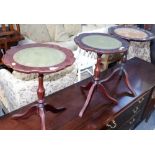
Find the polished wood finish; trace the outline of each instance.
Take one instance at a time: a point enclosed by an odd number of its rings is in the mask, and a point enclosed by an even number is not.
[[[100,81],[101,67],[101,56],[102,56],[101,54],[97,54],[97,61],[94,72],[94,82],[90,81],[86,86],[81,86],[82,93],[83,91],[84,90],[89,90],[88,95],[83,107],[82,108],[79,114],[79,117],[82,117],[91,100],[94,93],[97,88],[104,96],[106,96],[110,101],[111,99],[112,103],[117,103],[117,100],[111,96],[109,94],[106,90],[104,86],[102,85]]]
[[[21,35],[20,31],[20,27],[19,24],[1,24],[0,33],[0,51],[1,49],[0,54],[0,63],[2,63],[1,59],[2,57],[9,48],[11,48],[11,46],[13,46],[17,45],[17,44],[19,41],[24,39],[25,38]]]
[[[38,114],[40,118],[41,128],[43,130],[47,129],[46,128],[45,121],[45,112],[43,111],[49,111],[55,113],[61,112],[65,110],[65,108],[64,107],[58,108],[56,108],[51,105],[45,104],[45,99],[44,101],[45,94],[45,90],[43,84],[43,79],[44,75],[43,74],[39,74],[38,79],[39,83],[37,92],[38,96],[38,104],[32,105],[27,111],[20,114],[17,114],[13,115],[14,120],[15,119],[26,118],[32,116],[30,115]]]
[[[97,53],[97,61],[94,72],[94,78],[93,82],[89,82],[86,86],[82,86],[81,88],[82,92],[84,90],[89,90],[86,100],[79,114],[80,117],[82,117],[86,109],[91,101],[93,95],[97,88],[98,88],[101,93],[105,96],[113,103],[117,103],[117,100],[110,95],[106,90],[106,89],[102,83],[107,81],[113,78],[113,76],[117,70],[121,72],[120,76],[123,76],[124,74],[126,84],[132,93],[132,94],[136,95],[132,88],[128,79],[128,74],[124,68],[124,64],[125,62],[123,57],[122,62],[120,69],[119,70],[117,69],[112,73],[112,77],[110,74],[109,77],[103,80],[100,77],[101,68],[101,64],[102,58],[101,59],[102,54],[108,54],[106,55],[112,54],[116,54],[120,53],[126,57],[128,48],[128,43],[124,40],[120,38],[115,37],[107,34],[101,33],[82,33],[74,39],[76,44],[82,49],[86,50],[87,51],[91,51]],[[83,43],[82,39],[85,37],[93,36],[94,35],[98,35],[104,37],[109,37],[115,39],[121,43],[122,45],[119,47],[112,49],[106,49],[102,48],[102,49],[89,46],[84,43]]]
[[[49,44],[33,43],[34,44],[29,44],[12,48],[6,52],[2,59],[3,63],[7,66],[14,69],[15,70],[24,73],[41,73],[39,74],[47,73],[51,73],[59,71],[69,66],[74,63],[75,59],[73,54],[71,50],[63,47],[57,46],[59,45]],[[16,62],[13,58],[14,55],[21,50],[28,48],[32,48],[30,47],[44,47],[53,48],[62,51],[66,56],[65,60],[63,62],[53,66],[43,67],[37,67],[25,66]],[[51,67],[55,68],[52,70],[49,68]]]
[[[8,49],[12,46],[18,45],[17,44],[19,41],[24,39],[25,38],[21,35],[20,30],[20,25],[18,24],[0,24],[2,25],[0,29],[0,37],[5,37],[7,41],[7,49]]]
[[[55,45],[37,44],[30,44],[20,47],[13,48],[7,51],[5,55],[3,57],[3,63],[9,67],[17,71],[25,73],[38,73],[38,87],[37,91],[38,99],[38,103],[34,105],[32,105],[29,109],[24,112],[19,114],[15,114],[13,117],[14,119],[18,119],[25,118],[29,117],[35,114],[39,115],[40,119],[41,129],[44,130],[46,129],[45,118],[45,111],[49,111],[53,113],[57,113],[65,110],[65,108],[63,107],[59,108],[55,108],[55,107],[51,105],[45,104],[45,91],[43,83],[43,78],[45,73],[53,73],[63,69],[68,66],[72,65],[74,63],[75,59],[71,50]],[[65,58],[62,62],[56,65],[52,66],[53,65],[46,67],[35,67],[25,66],[21,64],[16,63],[14,59],[13,58],[16,53],[23,49],[29,48],[31,47],[46,47],[58,49],[65,54],[66,57]],[[51,69],[52,67],[56,69],[52,70]]]
[[[110,100],[100,95],[100,94],[97,90],[93,95],[91,103],[88,107],[88,109],[85,113],[81,119],[78,115],[81,109],[86,98],[86,96],[81,93],[80,86],[87,84],[90,80],[90,78],[66,88],[47,97],[45,97],[45,102],[50,104],[54,106],[62,107],[66,107],[65,111],[61,113],[53,114],[46,111],[46,129],[53,130],[60,129],[95,129],[132,129],[144,119],[146,118],[150,110],[146,112],[147,107],[150,107],[149,101],[151,96],[152,91],[155,86],[155,66],[138,58],[133,58],[125,63],[124,69],[125,68],[129,75],[130,84],[136,93],[136,96],[132,96],[126,87],[124,81],[119,80],[119,76],[115,73],[115,78],[111,81],[106,82],[104,85],[108,92],[110,92],[117,100],[119,104],[111,104]],[[23,112],[32,106],[36,104],[36,102],[22,108],[18,110],[1,117],[0,120],[0,129],[20,130],[29,130],[40,129],[40,120],[36,114],[26,119],[22,119],[16,120],[11,117],[15,114],[21,113]],[[110,75],[114,69],[118,68],[118,66],[109,69],[101,74],[101,78],[105,77]]]
[[[124,81],[127,87],[130,91],[133,96],[136,96],[136,94],[131,85],[129,81],[129,76],[125,68],[124,67],[125,63],[127,59],[126,60],[127,55],[127,51],[125,55],[124,53],[124,57],[123,55],[121,62],[122,60],[120,67],[115,69],[112,73],[112,74],[107,77],[99,82],[103,83],[107,82],[112,79],[117,72],[118,72],[120,77],[119,78],[120,81],[123,77],[124,79]]]
[[[112,54],[121,53],[119,54],[126,52],[128,48],[129,47],[128,42],[123,39],[119,38],[121,37],[113,36],[108,34],[102,33],[84,33],[80,34],[81,35],[75,37],[74,40],[75,42],[80,48],[85,50],[86,51],[90,51],[95,52],[99,54]],[[92,35],[98,35],[113,38],[121,42],[122,44],[122,46],[118,48],[112,49],[108,50],[110,49],[93,48],[95,47],[89,46],[87,45],[82,42],[82,39],[87,36],[91,36]]]

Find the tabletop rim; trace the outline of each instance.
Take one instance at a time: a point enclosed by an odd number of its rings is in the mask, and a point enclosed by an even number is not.
[[[104,54],[112,54],[119,53],[123,53],[127,51],[129,47],[129,45],[127,41],[119,37],[104,33],[93,32],[91,33],[82,33],[75,37],[74,40],[77,45],[82,49],[88,51],[97,52],[95,53]],[[115,39],[121,42],[123,47],[125,48],[120,50],[120,46],[119,48],[112,49],[94,48],[83,43],[82,42],[81,40],[86,36],[90,36],[88,35],[98,35],[107,36]]]
[[[117,25],[118,26],[113,26],[109,28],[108,27],[108,32],[113,35],[124,39],[129,41],[133,41],[144,42],[149,41],[155,39],[155,35],[152,33],[142,28],[137,27],[135,26],[131,26]],[[147,33],[147,37],[145,37],[145,39],[136,38],[132,38],[120,35],[116,33],[115,32],[116,29],[120,29],[118,28],[131,28],[137,30],[139,30],[145,33],[146,35]]]
[[[2,62],[7,66],[11,68],[16,71],[23,73],[28,73],[26,74],[33,73],[38,73],[42,74],[47,73],[52,73],[57,72],[67,67],[72,65],[74,63],[75,59],[73,53],[70,49],[65,48],[55,44],[51,44],[35,43],[31,43],[33,44],[28,44],[20,46],[17,46],[10,49],[6,51],[6,53],[2,58]],[[13,58],[14,54],[18,52],[23,49],[30,48],[32,47],[44,47],[53,48],[59,50],[65,54],[66,56],[66,57],[63,62],[60,63],[56,65],[45,67],[35,67],[25,66],[16,62],[15,61]]]

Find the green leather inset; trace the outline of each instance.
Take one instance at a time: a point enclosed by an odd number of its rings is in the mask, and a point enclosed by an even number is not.
[[[107,50],[119,48],[122,46],[122,43],[118,40],[114,38],[108,36],[96,35],[90,35],[88,36],[84,36],[86,37],[82,38],[82,42],[86,45],[90,47],[101,49],[106,49],[104,50],[108,49]]]
[[[16,53],[13,58],[15,62],[16,62],[22,65],[32,67],[47,67],[56,65],[61,63],[65,60],[66,56],[62,51],[53,48],[43,47],[33,47],[29,48],[23,49]]]

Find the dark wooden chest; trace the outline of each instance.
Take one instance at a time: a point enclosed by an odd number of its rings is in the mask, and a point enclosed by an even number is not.
[[[118,81],[117,74],[114,79],[104,84],[107,90],[112,96],[118,100],[118,104],[113,104],[106,98],[99,93],[95,93],[89,106],[81,119],[78,115],[85,101],[86,97],[80,90],[80,85],[86,84],[91,79],[87,79],[81,82],[64,89],[51,95],[46,98],[46,102],[51,104],[57,107],[62,106],[66,107],[66,109],[63,113],[53,114],[46,111],[46,128],[50,130],[52,129],[57,130],[84,130],[95,129],[97,130],[102,129],[116,129],[120,130],[133,129],[143,120],[147,117],[150,111],[150,101],[155,84],[155,66],[138,58],[134,58],[126,62],[125,67],[129,75],[129,79],[132,86],[136,93],[136,97],[133,97],[130,93],[123,81]],[[22,129],[40,129],[40,122],[39,117],[35,115],[29,118],[22,120],[14,120],[12,117],[13,114],[19,113],[27,109],[31,104],[18,110],[4,116],[0,118],[0,129],[15,129],[13,130]],[[112,68],[102,73],[102,78],[106,77],[112,72],[114,68]]]

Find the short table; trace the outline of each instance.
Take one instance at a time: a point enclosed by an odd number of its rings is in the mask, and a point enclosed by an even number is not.
[[[83,90],[89,90],[89,92],[86,100],[84,105],[79,114],[79,115],[81,118],[83,114],[91,100],[93,94],[97,87],[98,87],[101,92],[102,93],[114,103],[117,103],[117,100],[111,96],[109,95],[104,86],[103,83],[108,81],[113,77],[115,73],[119,71],[120,76],[121,78],[124,74],[125,80],[125,82],[127,86],[134,96],[135,94],[135,93],[131,86],[129,81],[128,79],[128,75],[125,69],[124,68],[124,60],[126,60],[127,53],[128,47],[128,42],[122,39],[108,34],[100,33],[82,33],[74,39],[76,44],[82,49],[86,50],[87,51],[91,51],[97,53],[97,61],[94,73],[94,81],[89,82],[88,85],[84,86],[81,87],[83,93]],[[121,53],[123,54],[122,61],[122,66],[113,71],[111,75],[105,79],[103,80],[100,79],[101,62],[101,58],[102,54],[115,54],[117,53]]]
[[[45,91],[43,84],[43,78],[45,73],[53,73],[63,69],[68,66],[72,65],[75,60],[72,51],[68,49],[56,45],[40,44],[30,44],[26,45],[13,48],[7,51],[3,58],[2,59],[3,63],[8,66],[15,70],[20,72],[29,74],[30,73],[38,73],[38,75],[39,83],[37,92],[38,96],[38,103],[34,105],[33,105],[25,112],[21,114],[17,114],[13,116],[15,119],[24,118],[31,116],[31,115],[36,113],[39,115],[41,122],[41,129],[46,129],[45,122],[45,110],[48,111],[55,113],[65,110],[65,108],[55,108],[55,107],[45,103],[44,101]]]

